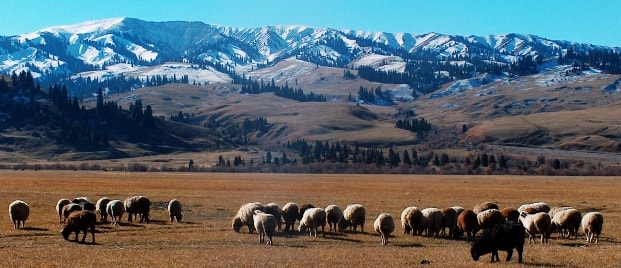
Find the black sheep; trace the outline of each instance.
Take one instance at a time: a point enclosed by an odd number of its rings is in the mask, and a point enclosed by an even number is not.
[[[61,232],[64,239],[68,241],[69,235],[74,231],[76,235],[74,241],[78,242],[78,237],[81,230],[84,233],[81,242],[84,243],[89,228],[92,235],[92,244],[96,243],[95,242],[95,227],[97,218],[95,213],[91,211],[87,210],[73,211],[66,219],[66,224]]]
[[[485,229],[482,236],[474,242],[471,248],[471,255],[474,261],[478,261],[479,257],[488,253],[492,252],[492,262],[499,261],[498,250],[507,251],[506,261],[510,261],[513,253],[513,249],[515,248],[518,254],[518,262],[522,264],[522,257],[524,242],[525,230],[522,224],[518,222],[507,221],[506,223],[498,224],[490,228]]]

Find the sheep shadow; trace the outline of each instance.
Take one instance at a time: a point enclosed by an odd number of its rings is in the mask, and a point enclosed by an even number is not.
[[[523,262],[522,265],[524,266],[541,267],[565,267],[562,265],[547,263],[541,263],[535,262],[529,263],[531,262]]]
[[[328,236],[324,236],[323,238],[331,240],[342,241],[357,243],[362,243],[362,241],[357,239],[355,239],[344,237]]]
[[[567,247],[582,247],[587,246],[584,243],[574,242],[570,243],[558,243],[562,246]]]
[[[424,245],[416,243],[405,243],[407,244],[400,243],[396,243],[392,245],[396,246],[394,247],[412,248],[416,248],[425,247]]]
[[[48,231],[50,230],[46,228],[30,227],[26,227],[22,228],[22,230],[29,231]]]

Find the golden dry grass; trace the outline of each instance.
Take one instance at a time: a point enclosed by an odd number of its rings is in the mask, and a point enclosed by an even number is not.
[[[580,239],[561,239],[555,234],[548,245],[526,245],[524,259],[526,266],[614,267],[621,263],[621,228],[617,224],[621,219],[621,180],[614,177],[586,177],[449,176],[391,175],[337,175],[259,174],[169,173],[140,173],[65,171],[3,171],[0,175],[0,204],[5,204],[5,212],[0,214],[0,257],[5,267],[100,267],[139,266],[164,267],[291,266],[314,267],[336,267],[340,266],[385,267],[419,266],[422,260],[431,261],[431,266],[451,267],[491,266],[488,254],[476,263],[469,257],[469,245],[464,241],[405,236],[399,226],[386,247],[380,246],[380,238],[372,231],[372,221],[381,212],[391,213],[397,221],[403,208],[412,205],[420,207],[443,207],[458,205],[468,208],[481,201],[496,201],[502,207],[514,207],[527,202],[544,201],[551,205],[565,204],[573,206],[583,212],[599,210],[605,215],[604,231],[599,244],[586,246],[581,234]],[[334,203],[344,208],[347,204],[360,203],[367,207],[366,233],[329,234],[324,237],[313,238],[303,235],[288,235],[278,232],[271,247],[258,244],[258,234],[248,235],[244,226],[241,233],[235,233],[230,226],[230,221],[242,203],[255,201],[285,203],[291,201],[324,207]],[[97,225],[96,245],[84,245],[63,240],[59,233],[61,228],[54,207],[58,198],[71,198],[85,195],[95,200],[103,196],[120,199],[139,194],[148,196],[154,204],[150,224],[127,224],[124,216],[121,227],[104,224]],[[26,230],[13,230],[6,210],[7,204],[16,199],[24,200],[32,207]],[[184,203],[184,223],[169,223],[164,206],[173,197]],[[515,256],[510,265],[517,266]],[[503,264],[505,254],[500,253]]]

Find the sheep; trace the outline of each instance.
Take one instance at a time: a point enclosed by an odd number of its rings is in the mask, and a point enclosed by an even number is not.
[[[63,207],[72,202],[68,199],[66,199],[62,198],[64,199],[59,199],[56,206],[56,210],[59,217],[59,223],[64,223],[63,208]]]
[[[423,225],[426,230],[427,237],[434,235],[436,238],[439,237],[439,234],[442,223],[442,211],[437,208],[424,208],[421,212],[423,216]]]
[[[81,206],[77,203],[74,203],[72,202],[68,204],[64,206],[63,205],[62,211],[63,217],[64,217],[62,222],[65,223],[66,221],[66,219],[69,215],[70,214],[75,211],[79,211],[83,210]]]
[[[531,241],[535,244],[535,239],[537,234],[541,234],[541,244],[547,243],[550,235],[551,219],[549,214],[545,212],[539,212],[535,214],[528,214],[523,211],[519,218],[523,225],[525,230],[529,237],[529,244]]]
[[[564,210],[571,209],[574,207],[568,206],[560,205],[562,206],[556,206],[552,207],[549,213],[552,219],[553,217],[554,219],[554,215],[559,212]]]
[[[386,213],[380,213],[374,222],[374,228],[375,232],[379,233],[381,237],[381,245],[385,245],[384,246],[388,243],[388,239],[390,235],[394,230],[395,228],[395,224],[393,218],[390,214]]]
[[[87,210],[73,211],[66,220],[66,224],[61,231],[62,235],[65,240],[68,240],[69,236],[74,231],[76,235],[74,241],[77,242],[80,231],[82,231],[83,235],[81,243],[85,243],[86,234],[87,235],[89,228],[92,236],[92,244],[95,244],[95,228],[97,217],[95,213],[91,211]]]
[[[96,203],[96,211],[100,216],[100,218],[101,222],[106,223],[107,223],[107,219],[108,215],[107,210],[107,205],[110,201],[110,199],[106,197],[101,197]]]
[[[310,236],[313,236],[313,230],[314,232],[314,236],[317,237],[318,227],[321,226],[322,230],[322,236],[325,236],[325,227],[327,215],[324,209],[320,208],[308,208],[304,213],[298,227],[298,231],[302,233],[308,230]]]
[[[474,210],[475,214],[478,214],[486,210],[491,209],[496,209],[498,210],[499,208],[497,204],[492,202],[484,202],[477,204],[476,204],[473,209],[473,212]]]
[[[589,243],[593,243],[593,238],[595,238],[595,243],[597,243],[603,227],[604,218],[602,214],[598,212],[587,212],[582,218],[581,224],[584,232],[586,236],[586,241]]]
[[[128,222],[132,223],[132,215],[137,215],[135,216],[140,218],[139,222],[142,223],[144,222],[149,223],[149,219],[150,207],[151,203],[147,196],[133,196],[125,199],[124,203],[125,211],[128,215]]]
[[[350,230],[356,231],[357,226],[360,225],[362,234],[364,231],[364,226],[366,213],[366,209],[360,204],[352,204],[347,206],[343,212],[343,216],[338,223],[339,231],[342,232],[349,226]]]
[[[517,222],[520,216],[520,214],[517,209],[511,207],[507,207],[500,210],[501,213],[505,219],[505,220],[510,221]]]
[[[20,223],[21,225],[21,229],[25,228],[25,222],[28,218],[30,211],[29,205],[25,202],[21,200],[15,200],[10,204],[8,208],[11,221],[14,225],[14,229],[20,229]]]
[[[251,235],[254,231],[254,223],[253,216],[255,210],[265,211],[263,204],[256,202],[251,203],[247,203],[241,206],[233,220],[232,226],[235,232],[239,232],[242,226],[245,225],[247,226]]]
[[[505,220],[504,216],[502,215],[498,209],[487,209],[478,214],[477,215],[477,220],[480,227],[484,229],[486,228],[490,228],[494,226],[499,223],[503,223]]]
[[[457,221],[457,225],[460,232],[466,232],[467,242],[469,242],[473,239],[475,234],[480,228],[478,222],[477,216],[472,210],[466,209],[458,216]]]
[[[78,204],[89,202],[90,202],[90,199],[88,197],[84,196],[82,197],[77,197],[75,198],[70,202]]]
[[[523,212],[525,212],[529,214],[534,214],[540,212],[544,212],[548,213],[550,210],[550,206],[547,204],[543,202],[536,202],[534,203],[521,205],[517,210],[520,214]]]
[[[120,222],[125,211],[125,207],[123,201],[119,200],[111,200],[107,205],[106,209],[107,213],[112,219],[112,223],[116,225],[118,225]]]
[[[263,244],[264,242],[268,245],[273,245],[272,239],[278,222],[275,216],[271,214],[262,212],[261,210],[255,210],[253,216],[253,220],[254,226],[257,231],[259,235],[259,243]],[[265,242],[265,238],[267,235],[267,242]]]
[[[421,212],[416,206],[411,206],[404,209],[401,214],[401,218],[402,226],[404,230],[404,234],[408,234],[412,231],[412,235],[416,235],[420,232],[422,232],[423,226],[423,216]]]
[[[315,208],[315,206],[311,204],[306,203],[299,207],[298,216],[297,220],[301,220],[305,211],[310,208]]]
[[[581,223],[582,214],[578,210],[571,208],[572,209],[561,210],[563,211],[556,212],[552,218],[551,231],[552,232],[559,230],[561,231],[561,237],[565,238],[565,232],[567,229],[567,239],[573,234],[577,240],[577,233]]]
[[[457,216],[459,216],[465,209],[463,207],[459,206],[453,206],[451,207],[454,211],[455,209],[456,215]]]
[[[97,207],[95,206],[97,205],[90,202],[83,202],[78,204],[82,207],[82,210],[87,210],[93,212],[95,212]]]
[[[491,262],[499,261],[498,250],[507,251],[506,261],[511,261],[514,247],[518,254],[518,263],[522,263],[523,259],[524,235],[525,231],[522,224],[510,221],[506,221],[505,223],[497,224],[492,227],[485,230],[480,238],[474,242],[471,248],[471,255],[474,261],[478,261],[479,257],[488,253],[492,253]]]
[[[282,209],[282,218],[284,219],[285,225],[285,231],[293,231],[293,227],[295,222],[298,218],[299,212],[297,204],[292,202],[288,202]]]
[[[279,204],[275,203],[269,203],[264,206],[265,212],[265,213],[273,215],[277,222],[277,229],[280,230],[281,230],[282,220],[282,215],[281,217],[282,212],[280,207]]]
[[[340,207],[336,205],[330,205],[325,208],[325,209],[327,216],[326,221],[329,227],[329,231],[333,231],[333,227],[335,232],[337,231],[337,224],[342,217],[343,217],[343,213]]]
[[[457,217],[457,212],[451,207],[443,209],[442,210],[441,212],[442,214],[441,235],[446,237],[446,228],[449,228],[448,236],[451,238],[453,237],[453,232],[456,227]]]
[[[179,223],[182,219],[182,206],[180,202],[176,199],[172,199],[168,204],[168,211],[170,219],[170,222],[174,222],[172,221],[175,220]]]

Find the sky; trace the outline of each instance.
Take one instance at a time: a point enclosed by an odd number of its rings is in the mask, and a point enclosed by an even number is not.
[[[515,0],[511,1],[499,0],[253,0],[243,1],[221,0],[181,0],[177,1],[149,0],[52,0],[25,0],[21,1],[4,1],[0,7],[0,35],[8,36],[32,32],[51,26],[75,24],[86,21],[117,17],[130,17],[148,21],[200,21],[205,23],[236,27],[257,27],[277,25],[302,25],[312,27],[420,34],[432,32],[455,35],[481,35],[514,33],[531,34],[550,39],[621,47],[621,0]]]

